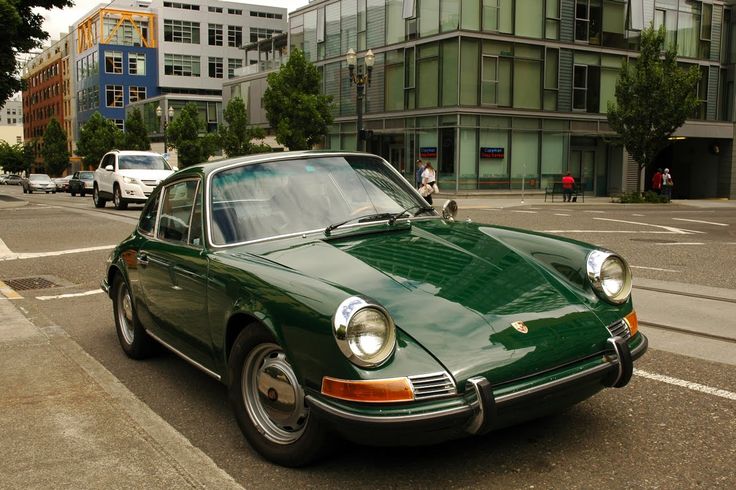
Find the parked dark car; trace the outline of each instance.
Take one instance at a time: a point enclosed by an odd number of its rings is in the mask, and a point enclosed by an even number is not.
[[[21,185],[23,180],[22,176],[16,175],[9,175],[4,178],[4,179],[2,183],[6,185]]]
[[[22,184],[24,193],[32,193],[36,191],[48,193],[56,193],[56,185],[47,174],[30,174],[27,178],[23,179]]]
[[[648,341],[640,331],[631,297],[632,281],[629,265],[619,254],[586,243],[535,232],[454,219],[458,204],[448,200],[439,214],[389,163],[373,154],[315,151],[251,156],[192,166],[173,174],[154,190],[143,209],[136,231],[118,245],[109,258],[102,286],[112,300],[118,339],[126,355],[139,360],[151,354],[156,340],[227,387],[237,421],[249,444],[269,460],[289,467],[307,464],[329,449],[331,433],[372,445],[430,443],[489,431],[558,411],[586,399],[605,388],[626,386],[632,375],[634,361],[646,352]]]
[[[78,171],[74,173],[72,178],[69,182],[69,192],[74,197],[78,192],[83,198],[87,193],[92,194],[93,190],[94,176],[94,171]]]

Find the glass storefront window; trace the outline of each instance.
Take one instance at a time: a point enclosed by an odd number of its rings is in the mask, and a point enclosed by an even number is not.
[[[539,161],[539,120],[535,119],[527,119],[515,118],[513,121],[512,141],[511,168],[510,174],[511,180],[510,188],[515,189],[521,188],[521,182],[523,178],[526,182],[524,185],[528,187],[530,179],[537,179],[538,175]]]

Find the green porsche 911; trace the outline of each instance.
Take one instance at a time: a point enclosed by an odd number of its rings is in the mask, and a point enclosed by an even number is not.
[[[631,273],[626,261],[613,252],[573,240],[517,229],[455,220],[457,204],[449,200],[438,213],[392,166],[377,156],[362,153],[313,151],[258,155],[193,166],[173,174],[157,188],[146,203],[135,231],[112,252],[102,286],[113,301],[115,325],[122,348],[133,359],[145,358],[160,343],[227,386],[239,426],[252,447],[269,460],[287,466],[307,465],[325,452],[333,435],[368,444],[422,444],[481,433],[554,412],[586,399],[607,387],[624,387],[632,376],[633,362],[647,350],[647,340],[639,331],[631,296]]]

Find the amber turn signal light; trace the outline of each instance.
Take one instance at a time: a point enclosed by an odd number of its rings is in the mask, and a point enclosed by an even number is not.
[[[351,401],[374,403],[385,403],[410,401],[414,400],[414,396],[411,384],[407,378],[397,378],[374,380],[362,380],[358,381],[350,380],[345,380],[328,377],[323,377],[321,393],[334,398]]]
[[[636,311],[632,311],[630,314],[625,317],[625,321],[628,323],[632,338],[638,331],[638,320],[637,316]]]

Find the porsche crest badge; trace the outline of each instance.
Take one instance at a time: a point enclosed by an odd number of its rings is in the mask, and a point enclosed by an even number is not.
[[[529,333],[528,332],[528,328],[523,321],[515,321],[517,322],[512,322],[511,325],[519,332],[523,334]]]

